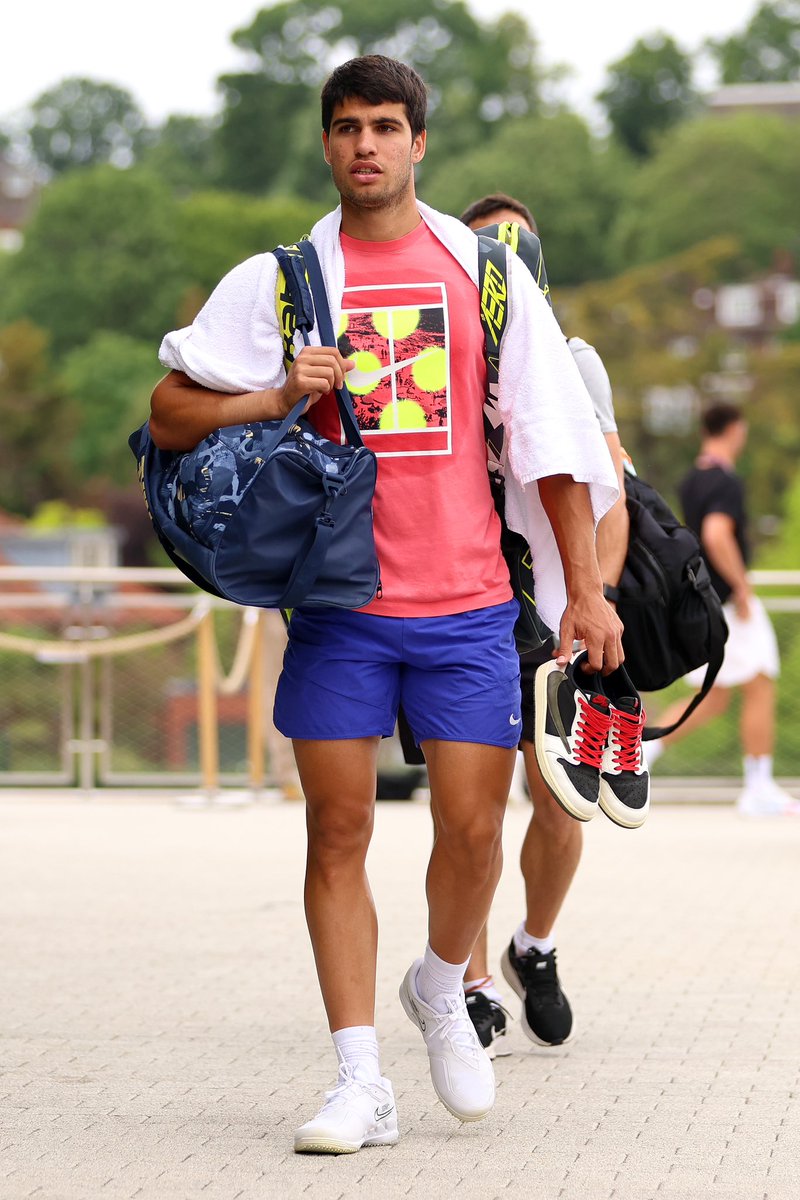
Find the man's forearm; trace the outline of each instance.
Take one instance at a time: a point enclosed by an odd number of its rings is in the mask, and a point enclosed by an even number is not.
[[[158,448],[179,452],[190,450],[217,428],[255,421],[263,421],[284,417],[283,389],[266,389],[262,391],[237,394],[222,393],[198,385],[183,373],[172,371],[157,384],[152,396],[150,426],[151,435]]]
[[[551,524],[562,562],[568,595],[573,596],[587,590],[597,589],[602,593],[602,583],[597,558],[594,534],[594,523],[588,487],[567,475],[557,475],[538,479],[538,487],[542,505]]]

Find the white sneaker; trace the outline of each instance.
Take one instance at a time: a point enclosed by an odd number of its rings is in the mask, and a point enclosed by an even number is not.
[[[416,988],[416,977],[422,963],[421,957],[413,963],[402,982],[399,993],[402,1005],[408,1017],[421,1031],[427,1047],[433,1086],[438,1097],[452,1115],[464,1122],[480,1120],[490,1112],[495,1103],[495,1083],[492,1064],[480,1041],[468,1014],[464,994],[444,997],[448,1009],[442,1014],[422,1000]]]
[[[327,1153],[332,1154],[353,1153],[365,1146],[390,1145],[398,1142],[399,1134],[395,1102],[391,1084],[387,1078],[381,1078],[380,1083],[367,1082],[354,1078],[353,1068],[344,1062],[339,1068],[338,1082],[332,1091],[326,1093],[325,1103],[317,1116],[296,1130],[294,1137],[294,1150],[298,1153]]]
[[[754,786],[746,787],[737,798],[737,810],[740,815],[748,817],[762,817],[800,814],[800,804],[772,779]]]

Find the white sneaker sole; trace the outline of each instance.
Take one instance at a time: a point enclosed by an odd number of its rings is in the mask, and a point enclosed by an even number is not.
[[[432,1074],[431,1081],[438,1098],[445,1108],[457,1119],[465,1123],[470,1123],[482,1120],[493,1110],[495,1102],[495,1096],[493,1095],[491,1104],[482,1112],[466,1114],[455,1109],[449,1101],[441,1094],[436,1085]],[[420,1025],[411,1003],[411,998],[408,992],[405,977],[399,989],[399,996],[401,1004],[407,1016],[424,1037],[424,1031]]]
[[[650,803],[649,798],[643,809],[638,810],[630,809],[620,803],[612,793],[610,799],[604,791],[604,783],[601,778],[599,800],[599,806],[605,815],[618,826],[629,829],[639,828],[644,824],[649,812]]]
[[[534,713],[535,727],[534,748],[537,760],[544,782],[552,796],[564,811],[573,818],[585,823],[593,819],[597,812],[597,805],[584,800],[585,808],[578,808],[565,791],[565,786],[554,773],[545,748],[548,736],[546,732],[546,723],[548,707],[547,694],[547,681],[553,670],[560,670],[554,660],[539,667],[536,672],[534,693],[535,697]]]
[[[509,950],[507,946],[501,956],[501,971],[506,981],[522,1002],[522,1009],[520,1021],[523,1030],[530,1041],[539,1046],[551,1049],[558,1049],[571,1041],[574,1037],[576,1029],[574,1017],[569,1035],[557,1043],[549,1042],[542,1039],[537,1035],[528,1023],[525,1005],[525,990],[510,961]]]
[[[329,1137],[322,1135],[310,1135],[295,1139],[294,1146],[295,1153],[344,1154],[354,1153],[363,1148],[396,1144],[399,1139],[399,1131],[395,1130],[380,1134],[372,1135],[361,1142],[350,1142],[333,1136]]]

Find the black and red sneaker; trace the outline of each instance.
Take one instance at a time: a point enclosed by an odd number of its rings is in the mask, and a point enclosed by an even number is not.
[[[552,795],[568,814],[581,821],[591,820],[597,812],[600,789],[600,773],[611,724],[611,707],[598,674],[585,672],[581,666],[589,659],[585,650],[563,668],[552,660],[538,667],[535,679],[535,753],[544,781]]]
[[[624,668],[620,667],[602,679],[603,687],[610,701],[611,723],[607,745],[603,755],[600,779],[599,804],[604,813],[617,824],[626,828],[636,828],[642,825],[648,814],[650,801],[650,778],[643,750],[642,735],[646,721],[646,715],[637,691]]]

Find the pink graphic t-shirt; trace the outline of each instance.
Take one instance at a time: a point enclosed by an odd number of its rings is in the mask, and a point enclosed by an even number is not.
[[[401,617],[446,615],[506,602],[512,597],[507,569],[500,548],[500,524],[490,495],[482,415],[486,378],[476,287],[460,265],[423,222],[408,235],[393,242],[365,242],[340,234],[346,269],[342,320],[338,335],[339,351],[357,364],[347,377],[364,443],[379,456],[374,509],[375,536],[380,565],[382,594],[361,611]],[[322,434],[338,441],[340,430],[334,397],[326,395],[308,414]]]

